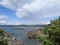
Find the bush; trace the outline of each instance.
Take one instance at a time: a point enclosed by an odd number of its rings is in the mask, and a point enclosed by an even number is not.
[[[3,35],[3,32],[5,31],[1,30],[0,31],[0,35]]]
[[[54,20],[55,21],[51,21],[51,24],[47,25],[44,30],[45,35],[48,35],[48,38],[44,37],[46,38],[39,38],[43,40],[42,41],[43,45],[60,45],[60,16],[59,18]]]
[[[5,39],[0,39],[0,45],[7,45],[7,41],[9,40]]]

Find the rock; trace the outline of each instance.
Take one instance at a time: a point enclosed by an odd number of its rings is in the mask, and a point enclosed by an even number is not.
[[[43,33],[42,34],[43,29],[42,27],[42,29],[34,30],[30,31],[26,33],[27,37],[27,38],[32,39],[36,39],[38,35],[42,35]]]
[[[26,45],[24,43],[17,41],[8,41],[8,45]]]
[[[36,31],[30,31],[26,33],[27,37],[33,39],[31,38],[35,39],[37,35]]]

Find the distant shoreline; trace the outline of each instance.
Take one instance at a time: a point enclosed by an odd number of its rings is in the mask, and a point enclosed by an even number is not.
[[[47,25],[0,25],[0,27],[29,27],[27,26],[32,27],[32,26],[35,27],[45,27]]]

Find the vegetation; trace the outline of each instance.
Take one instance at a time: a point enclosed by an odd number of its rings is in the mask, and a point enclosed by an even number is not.
[[[5,39],[0,39],[0,45],[7,45],[7,41],[9,40]]]
[[[0,29],[0,36],[1,34],[2,36],[4,31]]]
[[[59,18],[52,21],[51,20],[51,24],[49,24],[45,27],[44,31],[44,35],[48,35],[46,36],[42,36],[44,37],[39,36],[38,39],[40,39],[42,41],[43,45],[60,45],[60,16]]]
[[[1,37],[3,38],[0,38],[0,45],[7,45],[7,39],[4,39],[3,36],[4,34],[3,35],[4,31],[0,29],[0,37]]]

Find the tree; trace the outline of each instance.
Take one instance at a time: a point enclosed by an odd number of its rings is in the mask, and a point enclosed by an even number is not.
[[[51,20],[51,24],[47,25],[44,30],[45,35],[48,35],[47,39],[45,36],[45,40],[44,38],[42,42],[43,42],[43,45],[60,45],[60,16],[59,18],[52,21]]]

